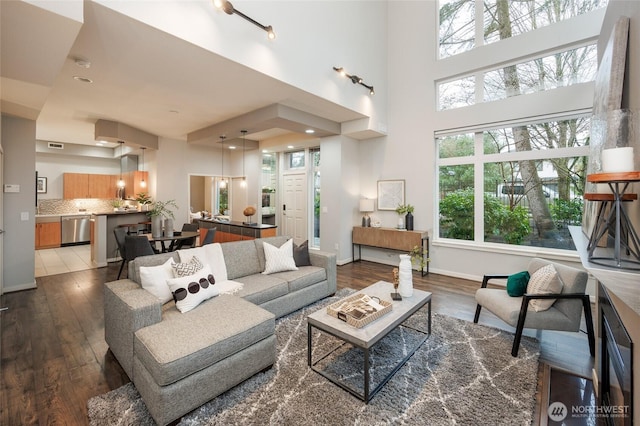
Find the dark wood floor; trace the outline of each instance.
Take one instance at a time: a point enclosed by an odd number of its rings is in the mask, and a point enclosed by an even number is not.
[[[6,294],[0,300],[0,306],[7,306],[10,310],[0,313],[1,344],[0,349],[0,425],[19,425],[42,424],[81,425],[87,423],[86,403],[89,398],[119,387],[129,381],[109,351],[104,339],[102,283],[116,279],[119,263],[115,263],[103,268],[37,278],[38,289]],[[480,283],[432,274],[422,278],[418,272],[414,272],[414,287],[433,292],[433,311],[471,321],[475,310],[474,293]],[[541,341],[541,360],[548,364],[581,376],[590,377],[593,361],[589,354],[586,335],[579,333],[545,332],[536,335]],[[369,262],[357,262],[338,267],[338,286],[360,289],[378,280],[390,280],[392,267]],[[538,405],[544,407],[544,400],[549,388],[579,393],[581,386],[561,377],[573,377],[557,375],[557,379],[551,379],[540,370]],[[513,331],[489,312],[483,312],[480,323]]]

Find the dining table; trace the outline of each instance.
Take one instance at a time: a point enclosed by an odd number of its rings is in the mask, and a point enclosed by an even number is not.
[[[150,233],[142,234],[147,237],[150,243],[154,243],[159,242],[161,246],[163,253],[173,251],[178,245],[177,243],[182,240],[187,240],[191,238],[195,238],[199,236],[199,231],[174,231],[173,235],[169,236],[163,234],[162,236],[154,236]],[[167,242],[171,242],[167,248],[166,244]]]

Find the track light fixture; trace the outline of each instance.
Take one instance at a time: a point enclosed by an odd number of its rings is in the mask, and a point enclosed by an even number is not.
[[[276,36],[271,25],[266,26],[261,24],[233,7],[233,5],[227,0],[213,0],[215,7],[222,10],[229,15],[236,14],[260,28],[267,32],[268,39],[271,40],[275,39]]]
[[[345,77],[350,79],[353,84],[359,84],[363,86],[369,90],[369,95],[375,95],[374,86],[365,84],[362,78],[356,75],[351,75],[347,73],[346,72],[342,67],[333,67],[333,69],[341,75]]]

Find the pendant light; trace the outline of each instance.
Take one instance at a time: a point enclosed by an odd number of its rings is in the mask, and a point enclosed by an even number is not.
[[[241,183],[241,187],[246,188],[247,185],[245,171],[245,139],[247,131],[248,130],[241,130],[241,132],[243,136],[243,163],[242,161],[243,167],[243,179]]]
[[[140,185],[142,188],[146,188],[147,184],[144,178],[144,155],[146,148],[147,147],[141,147],[142,153],[142,173],[143,171],[142,178],[140,184]]]
[[[226,182],[224,176],[224,141],[227,137],[223,135],[220,136],[222,146],[221,161],[221,175],[222,177],[219,185],[221,189],[226,187]]]
[[[118,141],[118,142],[120,145],[120,173],[119,180],[117,184],[117,185],[119,188],[123,188],[125,187],[125,183],[122,177],[122,161],[123,149],[124,141]]]

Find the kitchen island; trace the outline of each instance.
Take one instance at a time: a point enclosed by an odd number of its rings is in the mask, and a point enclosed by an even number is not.
[[[216,227],[216,232],[214,241],[219,243],[242,240],[261,238],[276,236],[277,226],[266,224],[248,224],[238,221],[221,221],[214,219],[194,219],[198,224],[200,231],[200,242],[204,239],[207,229]]]
[[[150,220],[146,212],[140,212],[136,210],[129,210],[127,211],[93,213],[91,216],[91,261],[95,267],[105,267],[110,262],[121,260],[118,249],[113,230],[120,225],[136,224]]]

